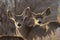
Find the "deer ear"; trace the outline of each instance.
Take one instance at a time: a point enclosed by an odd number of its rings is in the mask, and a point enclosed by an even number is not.
[[[41,13],[41,15],[46,16],[50,15],[51,13],[50,7],[49,6],[46,10]]]
[[[26,7],[28,8],[25,8],[22,14],[23,14],[23,17],[28,17],[32,15],[31,10],[30,12],[30,7]]]

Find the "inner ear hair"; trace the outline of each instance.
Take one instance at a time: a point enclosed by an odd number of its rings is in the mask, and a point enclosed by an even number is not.
[[[27,7],[23,10],[22,15],[23,15],[28,11],[30,11],[30,7]]]
[[[51,11],[51,8],[49,6],[46,10],[41,13],[41,15],[48,15],[46,16],[50,15]]]
[[[31,14],[31,12],[30,7],[26,7],[23,11],[22,13],[23,17],[28,16],[32,15]]]
[[[49,6],[48,9],[46,11],[46,15],[50,15],[51,11]]]

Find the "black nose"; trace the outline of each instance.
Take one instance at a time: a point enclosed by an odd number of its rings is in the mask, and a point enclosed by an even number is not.
[[[38,21],[39,24],[43,22],[39,21]]]
[[[19,26],[21,26],[20,22],[18,25]]]

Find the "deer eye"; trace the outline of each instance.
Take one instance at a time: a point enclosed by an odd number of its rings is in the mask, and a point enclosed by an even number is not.
[[[36,18],[40,18],[43,19],[43,16],[41,15],[37,15]]]
[[[22,19],[21,19],[22,21],[24,20]]]
[[[2,19],[0,17],[0,22],[2,22]]]
[[[36,16],[36,18],[40,18],[40,16]]]

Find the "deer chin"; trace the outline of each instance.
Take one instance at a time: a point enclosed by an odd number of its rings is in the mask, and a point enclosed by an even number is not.
[[[34,27],[36,27],[38,25],[38,27],[39,27],[46,30],[47,33],[49,29],[49,28],[48,24],[39,24],[35,24]]]
[[[49,29],[49,26],[46,24],[40,24],[40,27],[46,30],[47,33]]]

